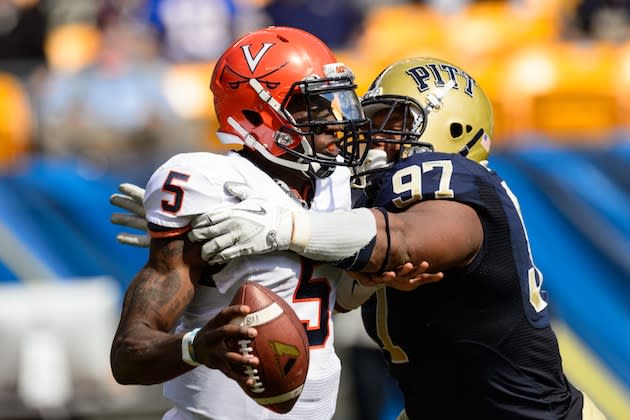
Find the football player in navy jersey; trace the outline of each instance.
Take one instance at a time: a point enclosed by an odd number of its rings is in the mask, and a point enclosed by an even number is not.
[[[223,262],[242,255],[288,249],[312,259],[332,262],[350,271],[366,286],[385,280],[383,273],[410,261],[428,261],[432,271],[442,271],[445,276],[432,278],[430,284],[410,281],[405,288],[375,287],[355,301],[357,305],[369,295],[362,307],[363,325],[380,348],[405,397],[405,409],[399,418],[424,419],[596,419],[605,418],[587,396],[572,385],[563,372],[557,339],[550,325],[548,301],[542,286],[543,276],[534,264],[518,202],[504,180],[487,165],[493,128],[492,110],[489,100],[473,78],[458,66],[432,58],[411,58],[391,64],[375,80],[361,103],[373,123],[369,155],[360,171],[357,183],[364,187],[364,207],[329,213],[282,208],[241,185],[228,184],[225,189],[243,201],[227,210],[206,214],[193,221],[192,241],[205,241],[202,256],[211,263]]]

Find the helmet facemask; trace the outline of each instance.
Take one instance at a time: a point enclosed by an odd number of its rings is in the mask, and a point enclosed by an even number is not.
[[[374,174],[380,172],[389,167],[395,162],[419,152],[432,151],[434,147],[429,143],[419,141],[425,128],[426,116],[425,110],[411,98],[397,95],[385,95],[375,98],[367,98],[363,100],[362,105],[365,113],[372,123],[370,135],[366,137],[366,156],[361,166],[355,169],[356,178],[354,182],[354,187],[364,187],[371,182]]]
[[[365,117],[359,100],[354,90],[356,87],[349,76],[341,78],[312,78],[294,83],[280,106],[284,116],[291,124],[282,126],[275,137],[275,144],[284,150],[297,161],[309,164],[309,175],[321,178],[329,176],[338,165],[354,167],[361,163],[367,150],[361,143],[369,131],[370,121]],[[322,144],[321,134],[328,134],[333,140]],[[295,138],[299,138],[301,143],[298,147],[287,147],[293,143]]]

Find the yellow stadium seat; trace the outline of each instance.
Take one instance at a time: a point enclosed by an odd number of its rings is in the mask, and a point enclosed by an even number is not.
[[[558,38],[561,25],[557,15],[541,8],[535,8],[527,3],[501,2],[482,2],[469,4],[456,13],[442,17],[442,24],[451,29],[443,31],[448,49],[456,51],[459,56],[484,57],[488,55],[505,54],[521,46],[535,43],[552,41]]]
[[[410,56],[410,51],[426,49],[440,51],[446,49],[444,30],[451,30],[442,24],[442,16],[435,10],[426,5],[412,4],[383,6],[374,9],[367,17],[364,24],[364,30],[357,41],[357,47],[360,54],[369,58],[373,66],[380,69],[399,59]]]
[[[426,5],[413,4],[386,6],[375,9],[367,18],[357,46],[361,56],[369,58],[367,66],[374,68],[371,72],[374,76],[384,67],[399,59],[414,56],[436,57],[455,63],[470,73],[482,87],[492,102],[495,116],[495,143],[500,143],[509,137],[513,130],[509,103],[504,103],[498,94],[499,86],[496,82],[502,77],[505,58],[510,56],[514,50],[524,46],[551,42],[558,38],[564,9],[563,3],[570,0],[526,0],[517,4],[513,2],[487,2],[473,3],[454,13],[443,13]]]
[[[630,133],[630,40],[623,45],[619,47],[617,83],[615,91],[620,103],[620,113],[621,115],[620,128],[627,133]]]
[[[93,62],[99,49],[101,40],[101,34],[97,27],[90,24],[77,23],[61,25],[52,29],[47,35],[45,41],[44,48],[49,67],[54,70],[71,72],[79,70]]]
[[[18,158],[30,149],[33,135],[33,120],[31,106],[27,93],[21,81],[17,78],[10,74],[4,73],[0,73],[0,166],[6,167],[16,162]]]
[[[519,46],[542,42],[548,42],[558,39],[561,29],[564,9],[562,3],[568,0],[546,0],[543,5],[540,0],[527,0],[522,2],[486,2],[472,3],[456,11],[449,13],[421,4],[410,4],[376,7],[366,18],[363,31],[358,40],[357,47],[363,56],[369,57],[375,66],[382,67],[398,59],[412,55],[434,55],[454,62],[465,67],[467,62],[482,59],[489,55],[500,55],[509,53]],[[424,52],[437,52],[438,54],[428,54]]]
[[[622,120],[620,102],[616,93],[618,74],[617,64],[618,58],[617,50],[611,45],[593,43],[587,45],[565,42],[558,43],[523,49],[513,54],[506,62],[501,73],[502,77],[495,81],[496,100],[505,107],[508,124],[507,131],[509,136],[517,137],[529,134],[542,134],[557,142],[580,143],[607,140],[620,125]]]

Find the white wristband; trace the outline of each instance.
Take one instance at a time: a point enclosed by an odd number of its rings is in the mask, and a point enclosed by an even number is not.
[[[182,338],[182,360],[189,365],[197,367],[201,364],[196,361],[194,353],[193,344],[194,339],[200,328],[195,328],[185,334]]]

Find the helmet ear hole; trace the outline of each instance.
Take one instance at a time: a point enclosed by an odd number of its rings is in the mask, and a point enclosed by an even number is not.
[[[258,126],[260,126],[263,122],[263,120],[261,116],[258,112],[246,109],[245,108],[242,112],[242,113],[247,120],[253,125],[257,127]]]
[[[456,138],[460,137],[463,133],[463,128],[462,124],[458,123],[452,123],[450,126],[450,133],[452,138]]]
[[[466,133],[469,134],[472,132],[472,126],[468,125],[466,125]]]

